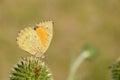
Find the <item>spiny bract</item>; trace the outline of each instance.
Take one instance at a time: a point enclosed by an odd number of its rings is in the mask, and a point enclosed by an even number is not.
[[[34,57],[25,57],[27,58],[22,58],[13,68],[10,74],[10,80],[53,80],[52,76],[48,68],[45,64],[40,58]]]

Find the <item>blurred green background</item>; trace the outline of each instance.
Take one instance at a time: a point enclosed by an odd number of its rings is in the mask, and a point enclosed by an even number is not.
[[[49,48],[46,53],[46,58],[45,60],[52,72],[55,80],[66,80],[68,74],[71,61],[71,60],[81,52],[83,46],[88,43],[95,45],[99,50],[99,53],[97,57],[89,61],[84,62],[78,71],[78,75],[82,76],[82,80],[110,80],[109,65],[114,62],[114,60],[120,56],[120,5],[120,1],[118,0],[0,0],[0,79],[3,80],[8,80],[9,75],[10,71],[14,64],[16,64],[20,57],[30,56],[31,55],[22,50],[18,48],[18,46],[16,42],[16,38],[18,31],[28,26],[32,26],[42,21],[50,20],[54,21],[54,36],[51,44]]]

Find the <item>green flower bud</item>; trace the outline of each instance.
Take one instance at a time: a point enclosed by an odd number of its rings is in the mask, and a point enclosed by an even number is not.
[[[97,49],[92,45],[88,44],[84,46],[82,52],[86,54],[88,60],[89,59],[93,57],[97,54]]]
[[[23,58],[15,65],[11,71],[10,76],[10,80],[53,80],[52,76],[48,68],[45,64],[40,58],[35,57],[31,56],[33,57],[29,57]]]
[[[120,57],[117,61],[110,66],[110,70],[112,75],[112,79],[115,80],[120,80]]]

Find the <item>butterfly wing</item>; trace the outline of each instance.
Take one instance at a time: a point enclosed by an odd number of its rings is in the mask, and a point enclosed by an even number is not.
[[[50,21],[46,22],[40,23],[36,25],[35,30],[41,41],[42,47],[41,49],[42,53],[45,53],[49,46],[51,42],[53,35],[53,25],[52,21]],[[36,56],[40,56],[40,53],[37,53]]]
[[[37,34],[32,27],[27,27],[29,28],[26,28],[22,30],[18,33],[17,42],[20,48],[28,52],[33,55],[34,55],[39,51],[41,50],[39,50],[41,47],[41,42],[38,37]]]
[[[36,25],[35,28],[29,27],[24,29],[20,31],[17,38],[17,42],[20,48],[28,52],[33,55],[38,56],[36,57],[41,57],[41,55],[43,55],[48,48],[50,44],[52,38],[53,32],[53,26],[51,21],[47,21],[49,22],[43,22]]]

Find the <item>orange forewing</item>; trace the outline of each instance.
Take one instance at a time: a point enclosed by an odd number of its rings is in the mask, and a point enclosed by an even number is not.
[[[37,26],[36,31],[40,39],[43,46],[45,46],[47,42],[48,36],[46,30],[42,27],[38,27]]]

